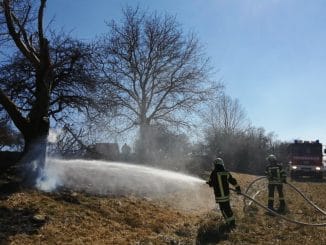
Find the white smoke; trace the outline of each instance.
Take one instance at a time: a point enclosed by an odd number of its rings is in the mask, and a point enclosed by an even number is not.
[[[50,158],[47,158],[44,169],[42,171],[36,182],[36,187],[41,190],[43,191],[50,192],[54,190],[58,187],[62,185],[62,174],[64,173],[64,169],[60,168],[61,167],[55,164],[52,164],[51,160],[48,159]]]
[[[41,190],[44,191],[48,192],[52,191],[58,187],[59,186],[60,186],[61,181],[59,175],[62,171],[48,161],[49,147],[47,147],[47,155],[45,164],[36,181],[36,187]],[[55,144],[56,143],[61,132],[61,130],[59,129],[50,128],[48,133],[47,142],[51,144]],[[34,169],[35,171],[38,166],[34,164]]]
[[[58,137],[60,134],[60,130],[56,129],[50,129],[49,132],[48,139],[47,137],[48,142],[53,144],[57,142],[58,138]]]

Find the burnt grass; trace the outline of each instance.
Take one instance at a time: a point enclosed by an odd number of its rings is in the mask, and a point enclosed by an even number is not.
[[[252,204],[244,214],[243,209],[243,198],[232,193],[231,204],[237,220],[237,229],[230,231],[225,225],[220,212],[213,208],[202,208],[184,209],[173,203],[182,193],[176,193],[167,199],[154,199],[129,195],[121,196],[98,196],[66,189],[60,189],[50,193],[43,192],[33,189],[23,189],[12,176],[5,176],[2,172],[0,182],[0,244],[161,244],[299,244],[326,244],[326,227],[315,227],[303,226],[289,223],[276,217],[266,215],[264,210]],[[297,194],[289,188],[285,186],[285,192],[288,209],[287,217],[310,223],[326,223],[326,217],[317,212],[310,206]],[[321,182],[299,181],[301,182],[291,182],[305,193],[311,200],[324,210],[326,209],[326,182]],[[244,190],[257,176],[233,173]],[[253,191],[263,188],[257,198],[260,202],[265,203],[267,194],[264,190],[265,182],[253,186]],[[212,201],[213,195],[207,195],[207,201],[203,197],[202,203]]]

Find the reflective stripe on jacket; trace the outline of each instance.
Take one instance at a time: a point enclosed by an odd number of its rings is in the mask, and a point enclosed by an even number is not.
[[[267,177],[270,185],[271,184],[281,184],[285,181],[286,177],[286,173],[285,172],[280,164],[271,164],[266,167],[265,174]]]
[[[225,202],[229,201],[229,183],[236,187],[238,186],[236,179],[231,176],[230,172],[229,172],[224,169],[222,170],[224,171],[218,171],[218,169],[214,169],[211,174],[208,183],[210,186],[214,188],[214,190],[215,198],[216,202]]]

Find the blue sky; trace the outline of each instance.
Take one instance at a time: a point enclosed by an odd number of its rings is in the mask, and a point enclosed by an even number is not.
[[[139,1],[131,0],[49,0],[47,6],[47,17],[55,17],[55,25],[67,31],[72,31],[72,35],[81,39],[90,40],[107,31],[105,20],[119,20],[121,16],[121,8],[127,4],[131,6],[139,6],[150,11],[166,12],[175,16],[182,25],[185,32],[190,31],[195,32],[202,43],[216,70],[216,79],[222,79],[226,86],[226,93],[238,99],[245,109],[250,120],[254,126],[263,127],[269,132],[273,131],[280,140],[291,140],[296,139],[311,140],[320,139],[322,143],[326,144],[326,108],[325,104],[326,54],[326,1],[320,0],[309,1],[297,0],[146,0]]]

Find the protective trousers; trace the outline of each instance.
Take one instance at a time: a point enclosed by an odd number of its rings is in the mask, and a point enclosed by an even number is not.
[[[218,202],[220,209],[225,220],[227,225],[234,229],[235,226],[235,216],[234,218],[232,210],[230,206],[230,202],[228,201],[224,202]]]
[[[285,203],[283,191],[283,185],[281,184],[269,184],[268,187],[268,208],[273,210],[274,198],[274,191],[276,187],[278,192],[279,198],[279,203],[280,203],[278,211],[283,212],[285,209]]]

